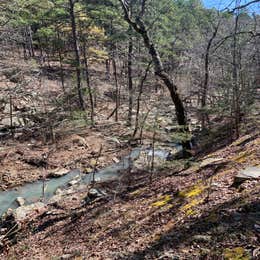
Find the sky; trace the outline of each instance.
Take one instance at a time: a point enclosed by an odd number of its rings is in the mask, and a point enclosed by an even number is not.
[[[231,9],[235,6],[236,0],[203,0],[204,5],[208,8],[212,8],[214,7],[218,10],[222,10],[227,7],[229,7],[229,9]],[[249,12],[255,12],[259,14],[260,12],[260,0],[259,3],[256,3],[249,6],[248,7]],[[253,0],[240,0],[240,5],[242,5],[251,1]]]

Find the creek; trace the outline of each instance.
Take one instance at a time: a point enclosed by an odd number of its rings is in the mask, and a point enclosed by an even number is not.
[[[22,197],[25,201],[25,205],[31,204],[43,199],[43,186],[44,188],[44,202],[48,201],[55,193],[58,188],[62,189],[66,187],[71,180],[80,175],[82,184],[90,184],[93,180],[93,178],[98,182],[110,181],[118,179],[122,173],[124,171],[132,167],[134,161],[139,158],[141,151],[144,151],[148,157],[152,156],[152,148],[137,148],[132,150],[128,156],[123,157],[121,161],[105,168],[97,171],[96,173],[91,173],[86,175],[82,175],[78,169],[73,170],[69,172],[65,175],[61,177],[48,179],[43,182],[41,180],[31,183],[24,184],[23,186],[18,187],[5,191],[0,191],[0,217],[10,208],[15,209],[19,207],[17,200],[18,197]],[[163,160],[168,160],[172,154],[165,149],[154,149],[154,157],[157,157]],[[177,152],[181,151],[182,147],[175,144],[176,150]]]

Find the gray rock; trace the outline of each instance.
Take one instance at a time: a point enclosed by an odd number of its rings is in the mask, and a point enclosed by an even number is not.
[[[244,181],[258,179],[260,178],[260,167],[247,167],[247,168],[241,171],[234,177],[234,181],[232,185],[234,187],[236,187],[243,183]]]
[[[1,228],[0,230],[0,234],[4,234],[9,230],[6,228]]]
[[[259,259],[260,257],[260,247],[259,247],[255,249],[254,249],[252,254],[253,254],[254,259]]]
[[[89,190],[88,194],[84,199],[85,202],[87,203],[97,198],[103,197],[107,195],[106,193],[100,190],[92,188],[92,189]]]
[[[60,202],[63,198],[63,195],[65,195],[61,190],[61,193],[54,195],[50,200],[49,198],[48,204],[52,204]]]
[[[207,235],[194,235],[192,238],[193,241],[200,242],[210,242],[212,238],[211,236]]]
[[[167,161],[172,160],[178,157],[182,154],[183,150],[181,145],[176,145],[178,144],[171,145],[159,144],[155,146],[154,153],[154,166],[156,169],[160,169],[164,164]],[[142,149],[139,154],[137,158],[135,158],[133,165],[135,169],[146,169],[150,167],[151,167],[151,165],[153,154],[152,148],[148,148],[146,149]]]
[[[10,118],[8,117],[9,118],[4,118],[4,119],[0,121],[0,125],[6,126],[10,126],[11,124]],[[12,119],[12,122],[13,126],[18,126],[22,125],[22,123],[19,119],[19,118],[14,116]]]
[[[73,136],[73,140],[72,141],[74,145],[79,145],[77,146],[86,147],[87,149],[88,145],[85,139],[85,138],[82,137],[78,135],[74,135],[76,136]]]
[[[55,191],[55,195],[59,195],[63,193],[61,189],[59,188]]]
[[[33,213],[36,212],[38,212],[44,209],[45,208],[45,204],[41,202],[39,202],[25,206],[22,206],[14,210],[14,215],[17,222],[20,222],[24,220]]]
[[[175,260],[179,260],[180,258],[177,254],[176,256],[176,252],[172,251],[172,250],[165,252],[157,258],[161,260],[168,259]]]
[[[245,169],[238,173],[236,177],[234,178],[243,179],[256,179],[260,178],[260,167],[249,167]]]
[[[49,174],[49,177],[57,178],[65,175],[69,172],[67,169],[63,168],[60,169],[59,167],[58,169],[56,169]]]
[[[68,183],[70,186],[73,186],[79,183],[79,180],[75,179],[71,181]]]
[[[224,162],[225,161],[224,158],[207,158],[203,160],[200,164],[200,166],[201,168],[213,165],[216,165]]]
[[[16,203],[17,202],[19,206],[24,206],[25,202],[25,199],[21,197],[17,197],[16,199]]]
[[[6,104],[4,108],[3,114],[4,113],[5,114],[9,114],[10,112],[10,104]]]
[[[68,260],[73,258],[73,255],[71,254],[65,254],[61,256],[60,259],[61,260]]]
[[[68,184],[69,186],[73,186],[77,184],[81,181],[81,177],[82,176],[78,175],[74,177],[73,180],[71,180]]]
[[[0,236],[0,248],[1,250],[4,246],[4,242],[1,241],[4,241],[5,235],[1,235],[3,236]]]
[[[88,197],[91,198],[96,198],[104,196],[102,195],[104,194],[100,191],[96,189],[90,189],[88,193]]]

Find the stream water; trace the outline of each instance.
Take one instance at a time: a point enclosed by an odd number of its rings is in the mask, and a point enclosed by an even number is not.
[[[43,192],[43,181],[37,181],[35,182],[26,184],[20,187],[14,188],[10,190],[0,192],[0,216],[10,208],[14,209],[19,206],[16,200],[18,196],[24,198],[27,205],[38,201],[42,198]],[[132,163],[132,162],[138,158],[142,150],[146,151],[147,155],[152,157],[152,149],[135,148],[129,155],[124,157],[120,162],[107,167],[96,172],[94,177],[93,173],[82,176],[81,184],[89,184],[95,177],[95,181],[105,181],[114,180],[119,178],[121,172],[130,168]],[[54,192],[59,188],[67,187],[66,186],[71,180],[80,174],[80,170],[72,170],[67,174],[61,177],[49,179],[44,182],[44,195],[45,201],[49,199],[56,193]],[[170,153],[163,149],[156,149],[154,152],[154,156],[166,160],[168,159]]]
[[[9,208],[15,209],[19,206],[15,199],[20,196],[26,200],[26,204],[30,204],[38,201],[42,198],[43,182],[41,181],[37,181],[35,182],[26,184],[20,187],[14,188],[10,190],[0,192],[0,216]],[[74,170],[61,177],[57,178],[53,178],[45,181],[45,190],[44,194],[46,199],[52,197],[57,188],[61,187],[65,185],[72,179],[80,173],[79,170]]]

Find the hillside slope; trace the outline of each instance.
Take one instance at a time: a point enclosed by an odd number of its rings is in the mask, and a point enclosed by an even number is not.
[[[94,200],[82,207],[81,200],[87,193],[74,194],[69,196],[59,205],[52,205],[50,208],[22,226],[22,231],[18,237],[18,243],[10,247],[1,255],[2,259],[53,259],[224,259],[259,259],[259,218],[260,210],[259,197],[260,191],[259,180],[248,180],[234,188],[234,176],[241,170],[251,166],[260,166],[260,136],[255,134],[250,136],[243,137],[229,146],[200,158],[187,169],[176,173],[174,168],[157,173],[150,184],[147,172],[134,173],[131,177],[130,185],[121,185],[119,194],[115,197],[107,188],[108,195]],[[110,191],[117,187],[115,183],[109,185]]]

